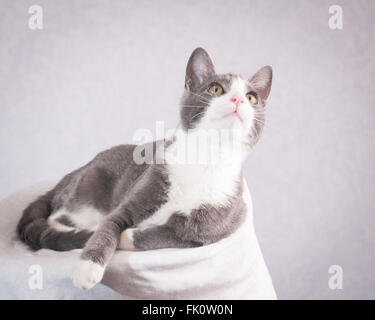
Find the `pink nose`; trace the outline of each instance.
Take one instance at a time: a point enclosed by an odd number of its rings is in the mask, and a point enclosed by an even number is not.
[[[236,96],[232,96],[231,101],[235,103],[236,107],[238,108],[239,105],[245,102],[244,101],[239,95],[234,95]]]

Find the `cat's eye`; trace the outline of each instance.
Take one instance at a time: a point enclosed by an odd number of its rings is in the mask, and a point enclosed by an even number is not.
[[[224,90],[221,85],[217,84],[218,83],[214,83],[209,86],[208,91],[211,95],[215,96],[219,96],[223,94],[224,92]]]
[[[257,102],[257,97],[255,93],[253,92],[249,92],[251,93],[247,93],[246,96],[251,105],[255,105]]]

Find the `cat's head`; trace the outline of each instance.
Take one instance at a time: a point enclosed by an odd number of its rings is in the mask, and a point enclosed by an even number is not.
[[[182,126],[184,130],[208,129],[227,130],[235,130],[240,132],[240,139],[247,145],[253,146],[257,141],[264,125],[265,117],[265,104],[270,92],[272,80],[272,68],[268,66],[263,67],[251,77],[247,79],[235,74],[216,74],[213,63],[205,50],[201,48],[196,48],[192,54],[187,65],[185,83],[185,92],[182,98],[180,114]]]

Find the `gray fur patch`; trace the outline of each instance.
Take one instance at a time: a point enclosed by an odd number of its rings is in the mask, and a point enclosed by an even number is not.
[[[234,232],[241,224],[245,217],[246,207],[242,197],[243,183],[238,181],[238,186],[236,194],[228,198],[226,206],[203,205],[192,211],[189,215],[185,215],[178,212],[174,213],[165,225],[158,226],[134,231],[133,236],[133,244],[136,249],[141,249],[146,250],[160,248],[178,247],[181,248],[194,247],[211,244],[228,236]]]

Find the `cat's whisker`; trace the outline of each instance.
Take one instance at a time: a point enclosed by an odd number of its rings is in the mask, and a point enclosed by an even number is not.
[[[180,106],[183,107],[190,108],[188,107],[193,108],[205,108],[205,106],[195,105],[190,105],[184,104]]]
[[[273,130],[278,132],[282,132],[282,130],[277,127],[274,123],[270,123],[270,121],[267,121],[267,127],[265,122],[256,118],[254,118],[255,121],[262,124],[264,127],[264,129],[269,130]],[[265,137],[261,138],[264,140],[265,139],[269,139]]]
[[[264,118],[260,117],[254,116],[254,119],[261,120],[261,121],[265,121],[265,118],[263,117]]]
[[[191,119],[192,120],[196,118],[196,117],[201,115],[205,113],[205,111],[201,111],[203,112],[200,112],[194,115]]]
[[[195,93],[195,92],[190,91],[188,92],[204,100],[209,101],[209,99],[205,97],[200,94]]]
[[[210,99],[208,99],[203,96],[198,94],[191,91],[188,91],[189,93],[196,96],[201,99],[207,103],[211,102],[208,100]]]
[[[256,130],[253,128],[251,133],[251,137],[257,141],[259,140],[259,136]],[[254,136],[255,133],[255,138]]]
[[[259,118],[255,116],[252,118],[259,121],[265,122],[265,119],[263,118]]]
[[[265,122],[260,120],[256,118],[254,118],[255,121],[264,125],[265,125]]]
[[[264,116],[259,115],[255,114],[254,117],[254,118],[266,120]]]

